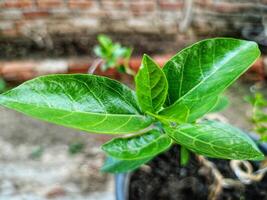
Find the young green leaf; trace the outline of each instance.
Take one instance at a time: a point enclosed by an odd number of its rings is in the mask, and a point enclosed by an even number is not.
[[[150,161],[153,157],[149,157],[144,159],[134,160],[120,160],[110,157],[108,157],[105,162],[101,169],[102,172],[117,173],[123,173],[135,170],[136,169],[142,165]]]
[[[102,149],[110,156],[120,159],[126,160],[141,159],[154,156],[166,150],[171,146],[172,142],[168,135],[164,134],[163,134],[158,130],[153,130],[141,135],[125,138],[116,138],[102,145]]]
[[[214,121],[206,121],[199,124],[183,124],[178,126],[174,128],[168,127],[164,127],[167,133],[174,141],[199,154],[210,157],[217,158],[227,159],[244,160],[259,160],[264,159],[264,155],[260,151],[254,142],[244,133],[240,130],[236,128],[229,125]]]
[[[57,124],[90,132],[115,134],[128,133],[132,133],[145,128],[152,123],[152,119],[148,117],[143,116],[137,103],[135,93],[126,86],[116,81],[103,77],[91,75],[77,75],[51,75],[37,78],[27,82],[7,92],[0,96],[0,104],[4,106],[18,111],[31,116]]]
[[[166,78],[164,74],[157,64],[150,57],[146,55],[143,56],[142,64],[135,79],[136,85],[136,90],[138,101],[141,107],[144,112],[147,111],[152,113],[156,113],[162,106],[165,100],[167,93],[168,87]]]
[[[207,113],[216,104],[218,96],[234,81],[249,68],[252,64],[259,56],[260,52],[256,43],[247,41],[227,38],[217,38],[213,39],[210,39],[199,42],[183,50],[177,54],[167,62],[163,69],[168,81],[168,96],[165,105],[169,106],[158,114],[163,115],[171,121],[182,122],[192,122]]]
[[[97,39],[103,49],[104,48],[106,50],[110,49],[111,46],[113,46],[113,42],[112,41],[108,36],[101,34],[97,36]]]

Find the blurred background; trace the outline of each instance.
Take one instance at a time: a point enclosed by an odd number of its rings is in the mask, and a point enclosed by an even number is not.
[[[226,94],[230,100],[230,104],[227,109],[220,114],[232,123],[249,131],[253,130],[252,107],[244,98],[259,90],[264,96],[266,92],[265,81],[267,73],[267,0],[109,0],[0,0],[0,90],[3,92],[25,81],[41,75],[56,73],[81,73],[94,72],[101,75],[112,77],[124,82],[133,87],[132,76],[139,66],[142,54],[146,53],[155,58],[160,65],[181,49],[201,39],[222,36],[232,37],[256,41],[261,49],[262,55],[248,72],[230,88]],[[52,199],[83,199],[114,200],[114,189],[113,176],[98,172],[105,158],[98,146],[111,137],[105,136],[91,135],[28,118],[10,110],[0,108],[0,199],[31,199],[35,200]],[[109,57],[101,51],[107,44],[110,52],[121,52]]]

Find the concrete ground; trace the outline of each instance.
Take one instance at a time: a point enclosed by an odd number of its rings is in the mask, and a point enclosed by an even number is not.
[[[58,199],[93,200],[114,200],[113,190],[114,190],[113,176],[101,173],[99,169],[103,163],[104,156],[99,147],[106,138],[91,135],[71,129],[69,129],[33,119],[18,113],[4,108],[0,108],[0,200],[17,200],[23,199],[28,200]]]

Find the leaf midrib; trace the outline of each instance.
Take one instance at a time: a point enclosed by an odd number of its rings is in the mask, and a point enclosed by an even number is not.
[[[146,144],[147,145],[142,146],[142,148],[145,148],[157,142],[162,138],[164,139],[164,138],[169,136],[166,135],[161,135],[155,139],[151,142]],[[141,149],[137,147],[135,148],[128,148],[135,151],[136,150]],[[128,152],[130,151],[124,150],[121,152]],[[140,151],[141,150],[137,151],[140,152]],[[118,152],[117,150],[116,152]],[[146,157],[148,157],[147,155]]]
[[[184,95],[177,100],[174,104],[178,103],[185,98],[186,98],[186,96],[191,94],[193,92],[201,85],[205,82],[216,73],[221,69],[221,67],[217,67],[212,73],[209,74],[211,75],[205,76],[207,77],[203,79],[197,84],[192,88]],[[250,43],[247,43],[243,46],[241,46],[235,49],[234,51],[235,53],[233,55],[229,54],[232,56],[225,60],[222,64],[218,65],[220,66],[225,65],[227,63],[233,58],[240,53],[239,50],[242,49],[246,49],[247,46],[250,46]],[[215,63],[214,65],[216,65]],[[215,46],[214,47],[215,49]]]
[[[151,91],[152,93],[151,83],[150,76],[149,67],[147,63],[147,58],[143,59],[145,60],[145,65],[147,66],[143,68],[146,70],[147,78],[149,85],[149,93],[150,99],[149,97],[150,101],[150,107],[151,111],[154,111],[153,104],[152,94]]]
[[[51,107],[38,106],[28,103],[24,103],[12,100],[11,100],[8,98],[4,97],[4,99],[8,99],[8,101],[14,103],[22,105],[28,105],[33,106],[39,108],[45,109],[62,111],[67,112],[75,113],[88,114],[95,115],[112,116],[130,116],[134,117],[132,116],[142,117],[146,117],[145,115],[141,115],[140,113],[140,115],[132,114],[128,113],[130,114],[119,114],[103,113],[86,112],[82,111],[72,111],[64,109],[50,108]],[[7,104],[1,104],[7,107],[11,107],[6,105]],[[0,94],[0,100],[1,98],[2,94],[1,96]]]
[[[230,149],[226,148],[216,145],[211,144],[206,142],[203,140],[197,139],[191,136],[185,132],[184,132],[179,129],[179,130],[174,131],[177,132],[185,136],[190,138],[194,141],[198,141],[208,145],[211,147],[215,147],[223,149],[229,151],[233,150],[232,148]],[[238,152],[238,154],[248,155],[248,153],[246,153]],[[197,148],[195,145],[192,145],[194,149]],[[256,156],[254,154],[250,154],[250,155],[254,155],[253,158],[254,157],[258,157]],[[175,138],[173,135],[172,138],[174,137]]]

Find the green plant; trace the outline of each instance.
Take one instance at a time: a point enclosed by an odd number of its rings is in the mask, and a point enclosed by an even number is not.
[[[100,44],[94,47],[94,52],[98,57],[102,59],[102,61],[100,64],[101,70],[105,71],[110,68],[116,68],[119,72],[126,73],[131,74],[129,75],[134,75],[134,73],[129,67],[129,60],[131,56],[132,52],[132,49],[128,47],[121,46],[121,44],[117,43],[113,43],[113,42],[108,36],[101,34],[97,36],[97,39],[99,43]]]
[[[258,92],[256,92],[253,97],[247,97],[246,99],[253,107],[252,113],[252,117],[251,118],[254,125],[254,128],[255,132],[259,134],[261,138],[262,141],[267,141],[267,101],[264,97],[262,93]]]
[[[163,70],[147,55],[143,56],[142,65],[135,79],[136,92],[116,81],[108,78],[92,75],[52,75],[40,77],[29,81],[7,92],[0,96],[0,104],[28,115],[57,124],[99,134],[123,134],[128,136],[113,139],[102,146],[102,149],[110,156],[101,170],[109,172],[122,172],[132,170],[150,160],[158,154],[169,149],[172,144],[178,144],[182,146],[182,156],[189,156],[187,150],[209,157],[226,159],[261,160],[264,156],[252,140],[240,130],[230,125],[215,121],[198,120],[217,106],[225,89],[247,70],[259,56],[260,52],[256,43],[247,41],[227,38],[215,38],[199,42],[179,52],[164,65]],[[182,161],[186,163],[186,157]]]

